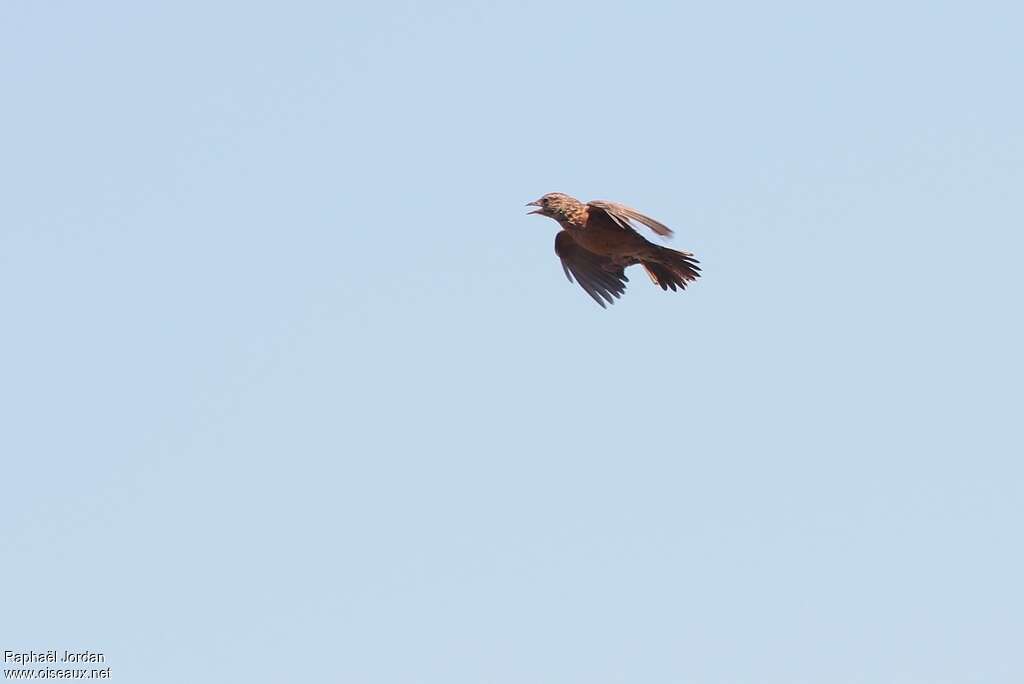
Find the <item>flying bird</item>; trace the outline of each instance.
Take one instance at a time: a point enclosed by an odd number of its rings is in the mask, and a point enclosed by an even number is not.
[[[562,193],[549,193],[526,205],[538,207],[528,214],[538,214],[555,220],[562,226],[555,240],[555,251],[570,282],[576,281],[588,295],[604,308],[624,293],[627,280],[624,270],[627,266],[641,264],[653,282],[664,290],[685,289],[686,285],[699,277],[698,261],[690,253],[673,250],[648,241],[634,229],[638,222],[661,236],[668,237],[673,233],[667,226],[627,206],[609,201],[596,200],[585,203]]]

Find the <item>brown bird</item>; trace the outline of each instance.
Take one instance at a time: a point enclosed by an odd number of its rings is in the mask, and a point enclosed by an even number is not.
[[[560,193],[549,193],[525,206],[539,207],[528,213],[551,217],[563,227],[555,239],[555,251],[561,260],[567,278],[573,283],[573,278],[603,308],[622,295],[628,280],[623,269],[634,264],[642,265],[654,283],[664,290],[685,289],[686,285],[699,277],[698,261],[689,253],[674,250],[649,242],[634,229],[634,221],[648,227],[660,236],[669,237],[673,232],[661,223],[629,207],[609,201],[595,200],[585,204],[570,196]]]

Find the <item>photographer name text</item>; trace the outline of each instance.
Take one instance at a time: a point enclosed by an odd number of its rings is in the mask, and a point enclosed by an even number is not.
[[[102,663],[106,662],[104,652],[82,651],[56,650],[19,652],[4,650],[4,662],[20,664],[41,663]]]

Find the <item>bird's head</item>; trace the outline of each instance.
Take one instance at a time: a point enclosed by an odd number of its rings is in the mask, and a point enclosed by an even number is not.
[[[540,198],[525,205],[538,208],[527,213],[531,214],[537,214],[559,220],[571,220],[585,206],[574,198],[562,193],[547,193]]]

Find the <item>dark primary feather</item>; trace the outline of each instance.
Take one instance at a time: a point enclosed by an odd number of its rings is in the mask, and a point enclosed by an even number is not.
[[[612,267],[611,260],[588,251],[579,246],[568,232],[561,231],[556,235],[555,250],[561,261],[566,275],[570,282],[576,281],[599,305],[606,309],[605,299],[610,304],[625,292],[625,284],[628,280],[622,267]]]
[[[586,203],[589,207],[601,210],[614,220],[618,225],[624,228],[632,228],[631,221],[636,221],[648,227],[659,235],[667,237],[672,235],[673,231],[663,224],[625,205],[613,202],[601,200],[596,200]]]

